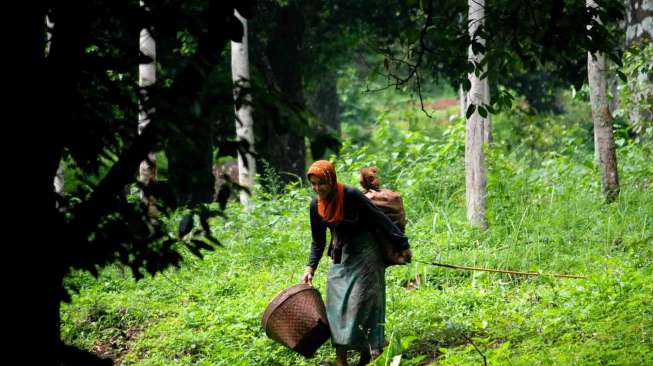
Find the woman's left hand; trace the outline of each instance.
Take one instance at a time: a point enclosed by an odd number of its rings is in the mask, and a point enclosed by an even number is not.
[[[399,259],[401,265],[402,264],[410,263],[412,259],[412,252],[409,247],[408,249],[404,249],[399,255]]]
[[[302,274],[301,283],[303,284],[307,284],[311,286],[312,286],[312,282],[314,270],[312,268],[308,267],[307,267],[303,275]]]

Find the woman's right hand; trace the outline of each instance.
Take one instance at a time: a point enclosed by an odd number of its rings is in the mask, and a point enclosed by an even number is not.
[[[312,268],[308,267],[307,267],[303,275],[302,274],[301,283],[303,284],[307,284],[311,286],[312,286],[312,282],[314,270]]]

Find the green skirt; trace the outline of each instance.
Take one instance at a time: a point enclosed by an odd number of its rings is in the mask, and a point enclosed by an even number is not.
[[[333,345],[342,345],[351,347],[382,350],[384,341],[385,303],[385,267],[379,247],[369,232],[362,232],[343,247],[341,263],[337,264],[332,264],[328,276],[327,286],[326,307]]]

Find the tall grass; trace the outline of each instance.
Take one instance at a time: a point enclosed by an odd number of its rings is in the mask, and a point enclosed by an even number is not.
[[[506,132],[521,122],[516,114],[496,117],[496,140],[488,150],[488,210],[490,229],[483,232],[467,226],[464,203],[464,122],[455,119],[437,132],[413,129],[383,118],[372,132],[372,143],[362,147],[346,142],[341,155],[335,160],[340,179],[355,186],[358,169],[366,164],[379,166],[384,185],[402,192],[408,215],[407,231],[416,261],[411,265],[387,269],[386,339],[392,340],[384,355],[402,356],[402,364],[479,365],[485,356],[490,364],[545,365],[590,364],[653,364],[653,169],[650,163],[652,145],[626,144],[618,150],[622,190],[618,201],[610,205],[604,204],[598,175],[584,126],[568,123],[572,117],[546,117],[538,123],[555,127],[563,136],[557,138],[545,135],[552,129],[535,130],[518,137]],[[185,266],[134,283],[126,269],[108,268],[96,279],[85,273],[75,273],[67,279],[67,286],[80,290],[62,310],[62,335],[68,343],[114,358],[119,365],[315,365],[334,360],[333,348],[324,345],[313,360],[303,359],[268,339],[259,325],[263,310],[278,291],[298,282],[307,259],[311,241],[308,217],[309,189],[292,186],[285,195],[260,193],[253,198],[254,207],[249,214],[233,203],[227,210],[228,221],[216,218],[211,228],[224,245],[201,260],[186,254]],[[424,263],[430,261],[548,273],[574,273],[588,276],[587,280],[561,280],[546,276],[530,278],[444,269]],[[329,258],[323,258],[316,274],[315,286],[324,293]]]

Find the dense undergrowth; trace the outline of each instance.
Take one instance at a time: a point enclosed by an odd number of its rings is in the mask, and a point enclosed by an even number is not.
[[[387,312],[386,337],[390,344],[377,364],[388,364],[392,357],[403,365],[481,365],[484,357],[489,364],[538,365],[653,365],[653,166],[650,161],[653,148],[650,140],[633,143],[625,140],[617,150],[622,190],[617,203],[604,204],[597,167],[593,159],[590,112],[579,104],[571,103],[562,116],[534,116],[512,111],[494,117],[495,139],[488,153],[488,214],[490,229],[482,233],[466,224],[464,181],[464,123],[458,119],[429,128],[407,128],[401,114],[383,113],[371,131],[371,141],[363,146],[347,141],[335,161],[341,180],[355,186],[359,167],[377,164],[386,185],[403,193],[408,219],[407,231],[416,260],[408,266],[390,268],[387,272]],[[224,245],[201,260],[188,253],[184,266],[135,283],[127,269],[113,267],[103,270],[97,279],[86,273],[75,273],[67,278],[66,286],[80,290],[62,309],[62,335],[66,342],[114,359],[120,365],[317,365],[334,360],[334,351],[327,343],[312,360],[306,360],[268,339],[261,328],[261,315],[269,300],[280,290],[298,282],[308,257],[310,242],[308,207],[311,194],[306,186],[295,185],[282,194],[257,193],[251,214],[232,203],[226,213],[228,218],[212,221],[214,233]],[[557,279],[550,276],[526,277],[452,270],[431,266],[429,261],[483,267],[586,275],[587,280]],[[314,284],[324,293],[329,259],[323,257]]]

